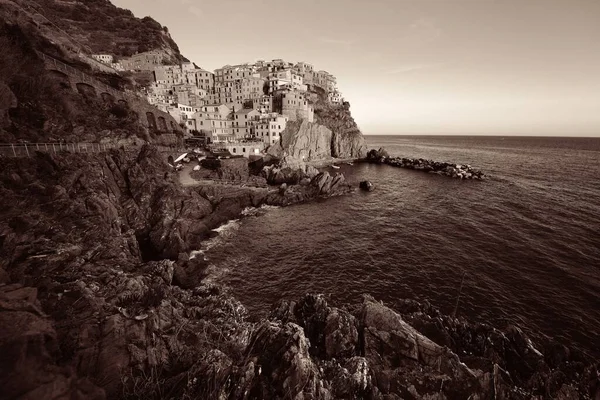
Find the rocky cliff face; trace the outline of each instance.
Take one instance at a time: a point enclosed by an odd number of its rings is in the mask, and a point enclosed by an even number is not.
[[[173,62],[182,59],[178,46],[170,37],[168,29],[150,17],[136,18],[130,10],[117,7],[108,0],[76,0],[72,1],[38,0],[33,6],[29,0],[6,0],[17,4],[25,10],[30,11],[32,6],[47,19],[39,19],[40,25],[52,24],[68,34],[75,41],[73,45],[80,47],[82,51],[92,54],[113,54],[119,56],[130,56],[136,53],[152,50],[162,50]]]
[[[202,258],[189,255],[219,224],[239,216],[245,208],[265,204],[284,205],[345,191],[343,177],[317,174],[302,184],[277,190],[210,185],[188,190],[181,189],[160,153],[146,145],[138,155],[115,151],[99,155],[64,154],[56,157],[40,154],[28,160],[1,159],[0,169],[0,393],[14,399],[166,399],[199,398],[257,399],[296,398],[330,399],[345,398],[473,399],[592,398],[598,393],[597,372],[582,355],[560,347],[546,346],[540,353],[518,329],[500,331],[443,316],[430,307],[409,301],[398,313],[367,297],[363,302],[343,308],[332,307],[320,296],[309,295],[297,302],[285,301],[276,306],[268,319],[254,323],[248,321],[244,307],[225,288],[209,283],[210,268]]]
[[[314,107],[316,123],[323,125],[332,131],[331,152],[331,157],[344,158],[365,158],[367,151],[367,147],[364,138],[352,116],[350,110],[350,103],[346,102],[340,105],[335,105],[328,103],[325,91],[315,86],[312,90],[311,99]]]
[[[279,142],[269,148],[269,153],[277,157],[287,156],[306,161],[317,160],[323,160],[331,158],[364,158],[367,153],[367,147],[363,136],[351,115],[349,102],[341,105],[333,105],[328,103],[326,94],[319,88],[314,87],[310,95],[310,100],[315,109],[315,122],[311,123],[303,120],[288,122]]]
[[[164,140],[162,136],[144,126],[143,122],[146,118],[146,111],[152,110],[146,102],[130,100],[128,104],[120,104],[114,99],[100,97],[100,93],[91,94],[84,91],[74,91],[73,84],[66,76],[59,73],[46,70],[43,62],[34,50],[41,50],[80,69],[90,73],[89,66],[78,61],[76,56],[62,50],[55,42],[36,26],[32,15],[24,13],[10,1],[0,7],[0,47],[4,52],[4,56],[0,58],[0,142],[15,142],[19,140],[26,140],[32,142],[46,142],[60,140],[72,142],[106,141],[126,143],[138,140],[157,142]],[[123,80],[117,75],[98,77],[105,80],[107,84],[119,87]]]
[[[326,127],[303,120],[298,121],[289,121],[281,135],[280,148],[284,154],[297,159],[308,161],[318,159],[331,158],[331,148],[332,132]],[[276,145],[270,153],[276,154],[279,149]]]

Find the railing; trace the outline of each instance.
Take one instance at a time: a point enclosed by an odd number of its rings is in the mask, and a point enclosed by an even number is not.
[[[111,149],[118,149],[122,148],[126,151],[131,152],[137,152],[141,149],[142,145],[120,145],[113,143],[63,143],[58,142],[54,143],[20,143],[0,144],[0,157],[33,157],[36,151],[51,153],[71,152],[72,153],[98,153],[107,151]],[[161,146],[156,146],[160,152],[183,152],[182,148],[175,146]]]

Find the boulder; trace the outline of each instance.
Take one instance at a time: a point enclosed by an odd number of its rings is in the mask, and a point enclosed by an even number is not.
[[[361,181],[359,185],[360,189],[367,191],[373,191],[375,187],[374,186],[370,181]]]

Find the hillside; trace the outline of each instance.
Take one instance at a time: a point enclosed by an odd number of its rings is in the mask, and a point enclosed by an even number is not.
[[[49,20],[72,38],[87,52],[94,54],[112,54],[125,57],[141,52],[157,49],[162,49],[177,59],[182,59],[178,46],[170,37],[168,29],[150,17],[140,19],[135,17],[131,11],[117,7],[107,0],[74,0],[70,1],[48,0],[16,0],[22,7],[29,11],[34,10]]]
[[[157,142],[164,141],[167,135],[160,135],[148,126],[147,112],[151,106],[141,99],[133,98],[126,102],[117,102],[116,98],[102,97],[100,91],[91,92],[84,86],[76,86],[78,82],[57,71],[49,71],[37,52],[42,52],[84,74],[89,78],[119,90],[132,86],[131,82],[122,76],[93,69],[87,57],[77,52],[77,42],[55,24],[61,23],[59,14],[50,14],[51,7],[40,10],[53,18],[56,22],[43,19],[24,1],[0,0],[0,49],[4,55],[0,58],[0,142],[15,142],[21,140],[32,142],[43,142],[63,140],[70,142],[95,141],[134,141],[138,138],[143,140]],[[149,45],[134,38],[132,33],[120,38],[119,34],[112,34],[117,43]],[[86,6],[103,5],[106,10],[119,10],[105,1],[92,1]],[[162,33],[152,36],[153,28],[140,29],[155,38],[155,43],[165,37]],[[79,39],[88,43],[96,42],[93,28],[85,41],[81,34]],[[128,21],[141,26],[145,23],[132,17]],[[91,9],[90,15],[99,15],[100,9]],[[179,53],[173,43],[174,49],[168,47],[169,51]],[[57,2],[46,0],[48,4],[58,4]],[[75,33],[77,23],[70,28]]]

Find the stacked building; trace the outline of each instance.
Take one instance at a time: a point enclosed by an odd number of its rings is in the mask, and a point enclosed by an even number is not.
[[[173,65],[164,65],[165,54],[157,51],[138,54],[117,63],[111,55],[94,55],[95,59],[109,65],[118,65],[121,70],[154,71],[154,81],[147,89],[148,101],[163,111],[170,113],[190,134],[203,137],[209,142],[232,145],[241,143],[260,142],[266,147],[279,141],[288,121],[303,120],[314,122],[314,109],[308,92],[310,88],[319,88],[326,93],[327,99],[331,104],[341,104],[343,99],[337,88],[336,78],[326,71],[318,71],[310,64],[304,62],[292,63],[279,59],[234,65],[227,65],[212,72],[203,69],[190,62]],[[246,153],[246,148],[242,147],[242,153]]]

